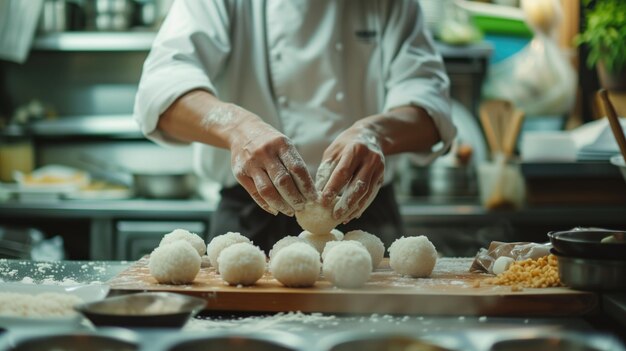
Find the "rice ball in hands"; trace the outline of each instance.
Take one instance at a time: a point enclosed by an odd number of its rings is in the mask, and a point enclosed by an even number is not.
[[[354,230],[345,234],[343,241],[353,241],[360,242],[366,248],[370,255],[372,260],[372,271],[378,267],[384,256],[385,248],[383,242],[376,236],[370,233],[360,230]]]
[[[413,236],[409,237],[402,237],[394,241],[388,250],[390,255],[390,265],[393,270],[399,274],[409,276],[416,278],[425,278],[431,275],[437,259],[437,252],[433,244],[424,236]]]
[[[160,242],[159,246],[166,245],[179,240],[183,240],[189,242],[194,248],[200,256],[204,255],[206,252],[206,245],[203,239],[198,235],[194,233],[188,231],[184,229],[175,229],[175,230],[165,235]]]
[[[301,211],[296,211],[295,215],[297,223],[306,231],[318,235],[326,235],[339,224],[341,223],[341,220],[333,219],[332,212],[334,207],[334,203],[328,207],[322,206],[318,199],[317,201],[310,201],[305,203],[305,208]]]
[[[229,246],[222,250],[218,257],[218,261],[220,269],[220,274],[223,280],[232,285],[253,285],[262,277],[265,271],[266,263],[266,258],[264,253],[258,247],[246,242],[241,242]]]
[[[321,265],[319,252],[308,244],[304,243],[294,243],[279,251],[270,262],[270,270],[275,279],[287,287],[308,287],[313,286],[319,277]]]
[[[221,251],[231,245],[242,242],[251,243],[251,240],[237,232],[228,232],[228,233],[217,236],[213,238],[207,247],[207,255],[209,259],[212,266],[219,272],[219,267],[218,258]]]
[[[183,240],[179,240],[166,245],[157,247],[150,255],[148,267],[151,275],[160,283],[165,284],[185,284],[190,283],[194,280],[200,269],[201,259],[196,250],[189,242]]]
[[[324,277],[334,285],[340,288],[358,288],[363,286],[369,278],[372,268],[371,256],[362,244],[354,241],[343,241],[336,244],[331,245],[326,253],[323,263],[323,271]]]

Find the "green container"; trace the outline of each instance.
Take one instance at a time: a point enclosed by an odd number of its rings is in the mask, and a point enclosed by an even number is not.
[[[474,23],[483,33],[490,34],[503,34],[529,38],[533,36],[533,32],[523,20],[519,20],[513,19],[479,15],[474,14],[472,17]]]

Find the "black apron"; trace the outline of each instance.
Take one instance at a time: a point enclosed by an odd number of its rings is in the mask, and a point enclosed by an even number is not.
[[[214,213],[210,225],[209,240],[216,236],[230,232],[239,232],[250,239],[258,246],[267,253],[271,249],[275,242],[288,235],[297,236],[302,232],[302,228],[298,225],[294,217],[290,217],[280,214],[274,216],[266,212],[257,205],[243,187],[238,185],[221,189],[221,200]],[[379,237],[387,247],[396,239],[404,234],[402,221],[392,185],[388,185],[381,188],[373,202],[364,212],[360,218],[355,219],[344,225],[340,224],[337,229],[345,233],[357,229],[367,231]]]

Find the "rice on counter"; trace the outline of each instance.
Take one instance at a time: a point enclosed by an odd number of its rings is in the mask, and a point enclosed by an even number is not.
[[[6,316],[44,318],[47,317],[63,317],[76,315],[77,313],[72,307],[83,302],[83,300],[77,296],[68,294],[49,292],[34,295],[15,293],[0,292],[0,315]]]

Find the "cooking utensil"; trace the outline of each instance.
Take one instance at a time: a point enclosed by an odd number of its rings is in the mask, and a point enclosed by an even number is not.
[[[352,334],[339,336],[339,340],[331,342],[332,346],[325,348],[331,351],[349,351],[353,350],[366,351],[385,351],[408,350],[441,351],[448,351],[452,349],[442,347],[425,340],[421,340],[413,336],[401,335],[375,335],[363,333],[350,333]]]
[[[626,160],[626,138],[622,129],[619,119],[615,110],[609,98],[608,93],[605,89],[601,89],[598,93],[604,106],[605,111],[607,115],[608,120],[615,138],[618,144],[623,158]]]
[[[291,351],[309,349],[311,344],[307,344],[300,338],[292,334],[274,330],[269,330],[265,329],[262,334],[258,333],[222,333],[222,335],[191,337],[186,337],[183,341],[178,340],[167,346],[167,350],[174,351],[194,351],[217,350],[248,351],[248,350],[263,351]]]
[[[566,256],[553,249],[551,253],[555,255],[558,259],[559,277],[562,283],[567,286],[575,289],[588,290],[613,290],[626,291],[626,280],[623,279],[626,277],[626,260],[596,259]]]
[[[182,327],[188,319],[201,311],[206,305],[206,301],[202,299],[180,294],[160,292],[148,292],[112,297],[100,301],[79,305],[74,308],[98,326],[154,327]]]
[[[196,193],[198,181],[197,176],[190,171],[184,171],[179,169],[171,171],[142,171],[132,170],[122,166],[101,160],[90,155],[82,154],[79,159],[86,164],[96,168],[101,172],[104,171],[131,174],[133,182],[133,189],[136,196],[147,198],[160,199],[183,199],[191,197]]]
[[[624,239],[625,231],[601,229],[599,228],[575,228],[568,231],[549,232],[548,236],[555,250],[560,254],[571,257],[607,260],[617,260],[626,261],[626,240]],[[623,240],[612,243],[602,242],[602,240],[612,236],[621,236]]]
[[[139,336],[131,331],[122,329],[100,329],[96,331],[79,331],[57,330],[54,328],[49,328],[45,330],[41,328],[25,328],[25,329],[14,331],[5,344],[0,344],[0,349],[4,350],[25,351],[58,350],[92,351],[105,350],[133,351],[139,349]]]

